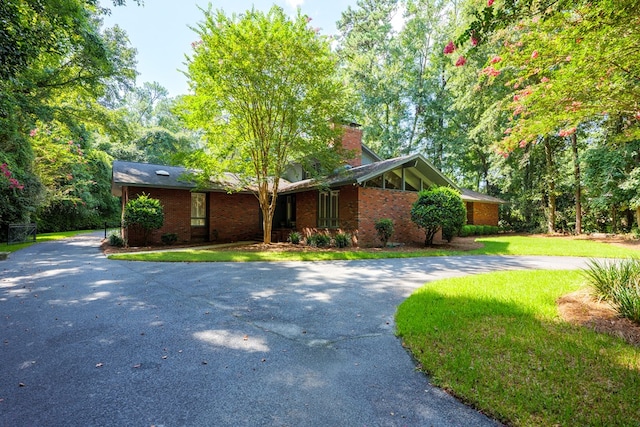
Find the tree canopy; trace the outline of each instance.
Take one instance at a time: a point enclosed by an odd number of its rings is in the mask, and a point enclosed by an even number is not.
[[[188,59],[187,73],[193,94],[185,97],[182,107],[183,116],[189,125],[204,132],[207,146],[191,158],[194,166],[204,171],[204,180],[221,171],[233,172],[257,194],[264,220],[264,242],[269,243],[271,239],[271,223],[276,204],[280,178],[284,174],[286,166],[294,162],[304,165],[309,172],[316,170],[311,165],[325,166],[325,172],[335,166],[341,157],[340,144],[331,144],[341,133],[338,124],[344,113],[344,88],[337,76],[337,61],[331,51],[329,41],[311,28],[307,17],[299,13],[290,19],[281,8],[274,6],[267,13],[252,10],[240,15],[227,16],[222,11],[204,10],[204,21],[194,28],[199,38],[193,45],[193,53]]]

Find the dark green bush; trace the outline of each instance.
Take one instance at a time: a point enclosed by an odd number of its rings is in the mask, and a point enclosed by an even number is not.
[[[394,225],[392,220],[388,218],[383,218],[376,221],[374,226],[376,230],[378,238],[381,240],[383,247],[386,247],[389,240],[394,232]]]
[[[166,245],[170,245],[178,241],[178,235],[175,233],[164,233],[161,237],[161,239],[162,243]]]
[[[126,244],[125,243],[124,239],[119,235],[121,234],[113,232],[115,233],[110,234],[109,237],[109,243],[111,246],[122,247]]]
[[[337,233],[334,237],[334,242],[336,247],[341,248],[345,248],[350,246],[351,242],[351,238],[350,234],[346,233]]]
[[[153,230],[161,228],[164,222],[164,218],[163,207],[158,199],[154,199],[143,193],[136,198],[129,201],[125,206],[124,219],[125,226],[139,229],[143,232],[144,240],[144,244],[147,245],[149,236]]]
[[[296,245],[300,243],[302,239],[302,237],[301,233],[296,231],[292,231],[289,235],[287,240],[291,243]]]
[[[319,233],[315,233],[307,237],[307,243],[309,246],[320,247],[325,247],[329,246],[331,241],[331,237],[325,234]]]
[[[442,228],[442,235],[449,240],[459,232],[466,219],[466,210],[465,205],[457,191],[447,187],[436,187],[429,190],[423,190],[419,194],[418,200],[412,205],[411,212],[411,220],[419,227],[425,231],[425,246],[429,246],[433,244],[433,239],[438,230]]]

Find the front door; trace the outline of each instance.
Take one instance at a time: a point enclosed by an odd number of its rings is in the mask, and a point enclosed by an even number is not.
[[[203,193],[191,192],[191,241],[207,241],[209,233],[208,232],[208,193]]]

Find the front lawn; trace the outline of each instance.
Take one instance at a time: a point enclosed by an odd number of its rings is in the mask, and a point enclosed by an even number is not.
[[[533,271],[529,272],[499,272],[438,281],[426,284],[398,307],[396,318],[398,334],[434,384],[447,390],[465,402],[503,422],[517,426],[567,425],[640,425],[640,349],[617,338],[564,322],[559,318],[556,301],[561,296],[584,286],[584,277],[577,271]]]
[[[479,238],[475,241],[483,244],[483,248],[465,251],[441,249],[427,249],[415,248],[411,250],[365,250],[361,249],[317,251],[291,250],[263,250],[259,251],[245,250],[211,249],[207,250],[199,249],[172,251],[123,253],[109,255],[109,259],[141,261],[176,262],[237,262],[260,261],[311,261],[402,258],[434,256],[475,255],[539,255],[622,258],[637,256],[640,254],[638,250],[587,240],[568,239],[557,237],[498,236]]]

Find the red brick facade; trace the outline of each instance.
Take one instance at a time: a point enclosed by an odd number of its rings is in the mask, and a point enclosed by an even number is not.
[[[499,205],[496,204],[473,202],[466,202],[467,214],[467,223],[471,225],[485,225],[498,226],[499,218]]]
[[[392,219],[394,224],[394,233],[391,238],[392,242],[415,243],[424,243],[425,233],[411,221],[411,207],[418,197],[418,193],[376,188],[359,188],[360,198],[359,233],[359,245],[364,247],[379,246],[380,242],[375,229],[375,221],[384,218]]]
[[[247,194],[208,193],[208,227],[203,236],[205,240],[223,242],[251,239],[262,233],[262,226],[260,222],[259,205],[255,196]],[[190,190],[130,187],[124,187],[123,192],[123,210],[127,200],[135,199],[138,195],[144,193],[153,198],[160,200],[164,213],[164,223],[161,228],[152,232],[149,240],[149,244],[159,244],[164,233],[176,233],[180,243],[196,240],[202,240],[202,237],[196,237],[191,226],[191,194]],[[133,228],[125,230],[125,237],[130,246],[138,246],[144,243],[143,234]]]
[[[350,233],[353,237],[354,244],[363,247],[374,247],[380,245],[375,228],[375,222],[383,217],[393,219],[395,231],[391,241],[398,242],[423,244],[425,236],[424,232],[412,223],[410,216],[411,205],[416,201],[419,193],[375,188],[364,188],[354,185],[339,187],[339,207],[340,231]],[[297,194],[296,212],[297,218],[297,229],[302,232],[305,236],[318,231],[317,226],[318,221],[317,217],[318,191],[313,190]],[[327,230],[332,233],[338,230]],[[438,233],[436,240],[441,237]]]
[[[209,193],[209,207],[210,241],[226,242],[244,240],[249,240],[262,235],[262,228],[259,204],[257,198],[252,194]]]

